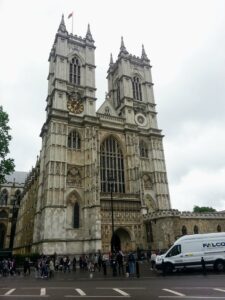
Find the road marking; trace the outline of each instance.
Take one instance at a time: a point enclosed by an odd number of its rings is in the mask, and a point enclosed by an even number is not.
[[[168,289],[163,289],[163,290],[171,293],[181,297],[184,297],[185,295],[181,293]]]
[[[223,292],[225,292],[225,290],[223,289],[217,288],[213,288],[213,290]]]
[[[7,296],[12,294],[16,289],[14,288],[15,289],[11,289],[3,295],[1,296]]]
[[[144,290],[147,288],[145,287],[123,287],[123,289],[128,290]],[[96,289],[101,290],[110,290],[113,288],[111,287],[96,287]]]
[[[46,296],[46,288],[41,288],[40,291],[40,296]]]
[[[130,297],[130,295],[129,294],[125,292],[120,289],[116,288],[113,288],[113,290],[117,292],[123,296]]]
[[[86,296],[86,293],[82,290],[78,288],[74,290],[76,290],[79,294],[79,295],[84,296]]]
[[[38,295],[18,295],[12,294],[14,295],[9,294],[11,295],[7,295],[3,294],[5,295],[0,295],[0,297],[6,297],[4,296],[13,297],[17,297],[15,298],[21,297],[26,298],[27,297],[31,298],[42,297],[49,297],[49,295],[42,296]]]
[[[163,298],[178,299],[225,299],[225,297],[213,296],[182,296],[184,297],[180,296],[158,296],[159,298]]]
[[[96,295],[88,296],[90,295],[83,296],[75,295],[77,296],[71,295],[66,295],[63,297],[74,298],[81,298],[79,297],[86,298],[105,298],[103,299],[110,298],[127,298],[131,296],[124,296],[120,295],[122,296],[109,295],[105,296],[101,295]]]

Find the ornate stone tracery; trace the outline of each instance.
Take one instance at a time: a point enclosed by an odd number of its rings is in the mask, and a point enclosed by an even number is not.
[[[80,187],[82,184],[82,182],[81,169],[75,166],[73,166],[69,168],[67,174],[67,184],[70,186],[75,186]]]

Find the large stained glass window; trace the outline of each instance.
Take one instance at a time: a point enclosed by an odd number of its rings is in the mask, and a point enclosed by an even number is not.
[[[125,193],[125,189],[124,168],[124,163],[123,154],[121,149],[117,141],[114,137],[111,136],[106,139],[103,142],[100,149],[101,154],[100,155],[101,180],[101,191],[104,192],[109,192],[111,191],[111,187],[113,188],[113,192],[118,193]],[[110,177],[113,178],[113,184],[110,184],[109,179]]]

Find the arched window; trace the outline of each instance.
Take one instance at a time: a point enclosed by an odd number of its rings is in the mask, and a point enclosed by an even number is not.
[[[5,225],[1,223],[0,226],[0,249],[4,249],[4,244],[6,232],[6,227]]]
[[[5,189],[4,188],[1,192],[0,197],[0,204],[3,205],[7,205],[8,197],[8,191]]]
[[[78,58],[74,57],[70,63],[69,74],[69,79],[70,83],[71,83],[75,84],[80,85],[81,73],[80,75],[81,71],[80,63],[78,59]]]
[[[121,82],[117,81],[116,88],[116,94],[117,104],[119,107],[121,99],[120,98],[120,83]]]
[[[73,227],[75,228],[79,228],[80,226],[80,217],[79,204],[76,202],[74,206],[74,218]]]
[[[182,235],[186,235],[187,234],[187,230],[186,226],[183,225],[182,228]]]
[[[217,227],[217,232],[221,232],[221,226],[219,224]]]
[[[80,136],[78,132],[74,130],[75,131],[71,131],[68,136],[68,147],[72,149],[77,150],[81,149],[81,141]]]
[[[8,217],[8,213],[6,211],[2,210],[1,212],[0,210],[0,218],[3,219],[7,219]]]
[[[110,109],[107,105],[105,108],[105,113],[106,115],[110,115]]]
[[[109,192],[111,191],[111,187],[108,179],[111,175],[113,178],[113,192],[120,193],[125,193],[124,167],[124,165],[123,154],[119,145],[116,139],[111,136],[104,140],[105,141],[101,144],[100,151],[100,157],[101,179],[101,191],[104,192]]]
[[[199,232],[198,226],[196,224],[194,227],[194,234],[198,234]]]
[[[133,98],[136,100],[142,101],[142,94],[141,85],[140,81],[138,77],[134,77],[132,81],[133,94]]]
[[[16,190],[15,195],[15,205],[19,205],[18,206],[20,205],[21,197],[21,191],[20,190]]]
[[[140,141],[139,145],[140,157],[148,158],[148,148],[146,144],[144,143],[146,142]]]

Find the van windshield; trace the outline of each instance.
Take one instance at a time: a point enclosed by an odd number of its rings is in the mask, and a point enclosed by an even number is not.
[[[175,246],[171,248],[171,250],[167,253],[166,257],[170,257],[175,256],[181,253],[181,245],[175,245]]]

